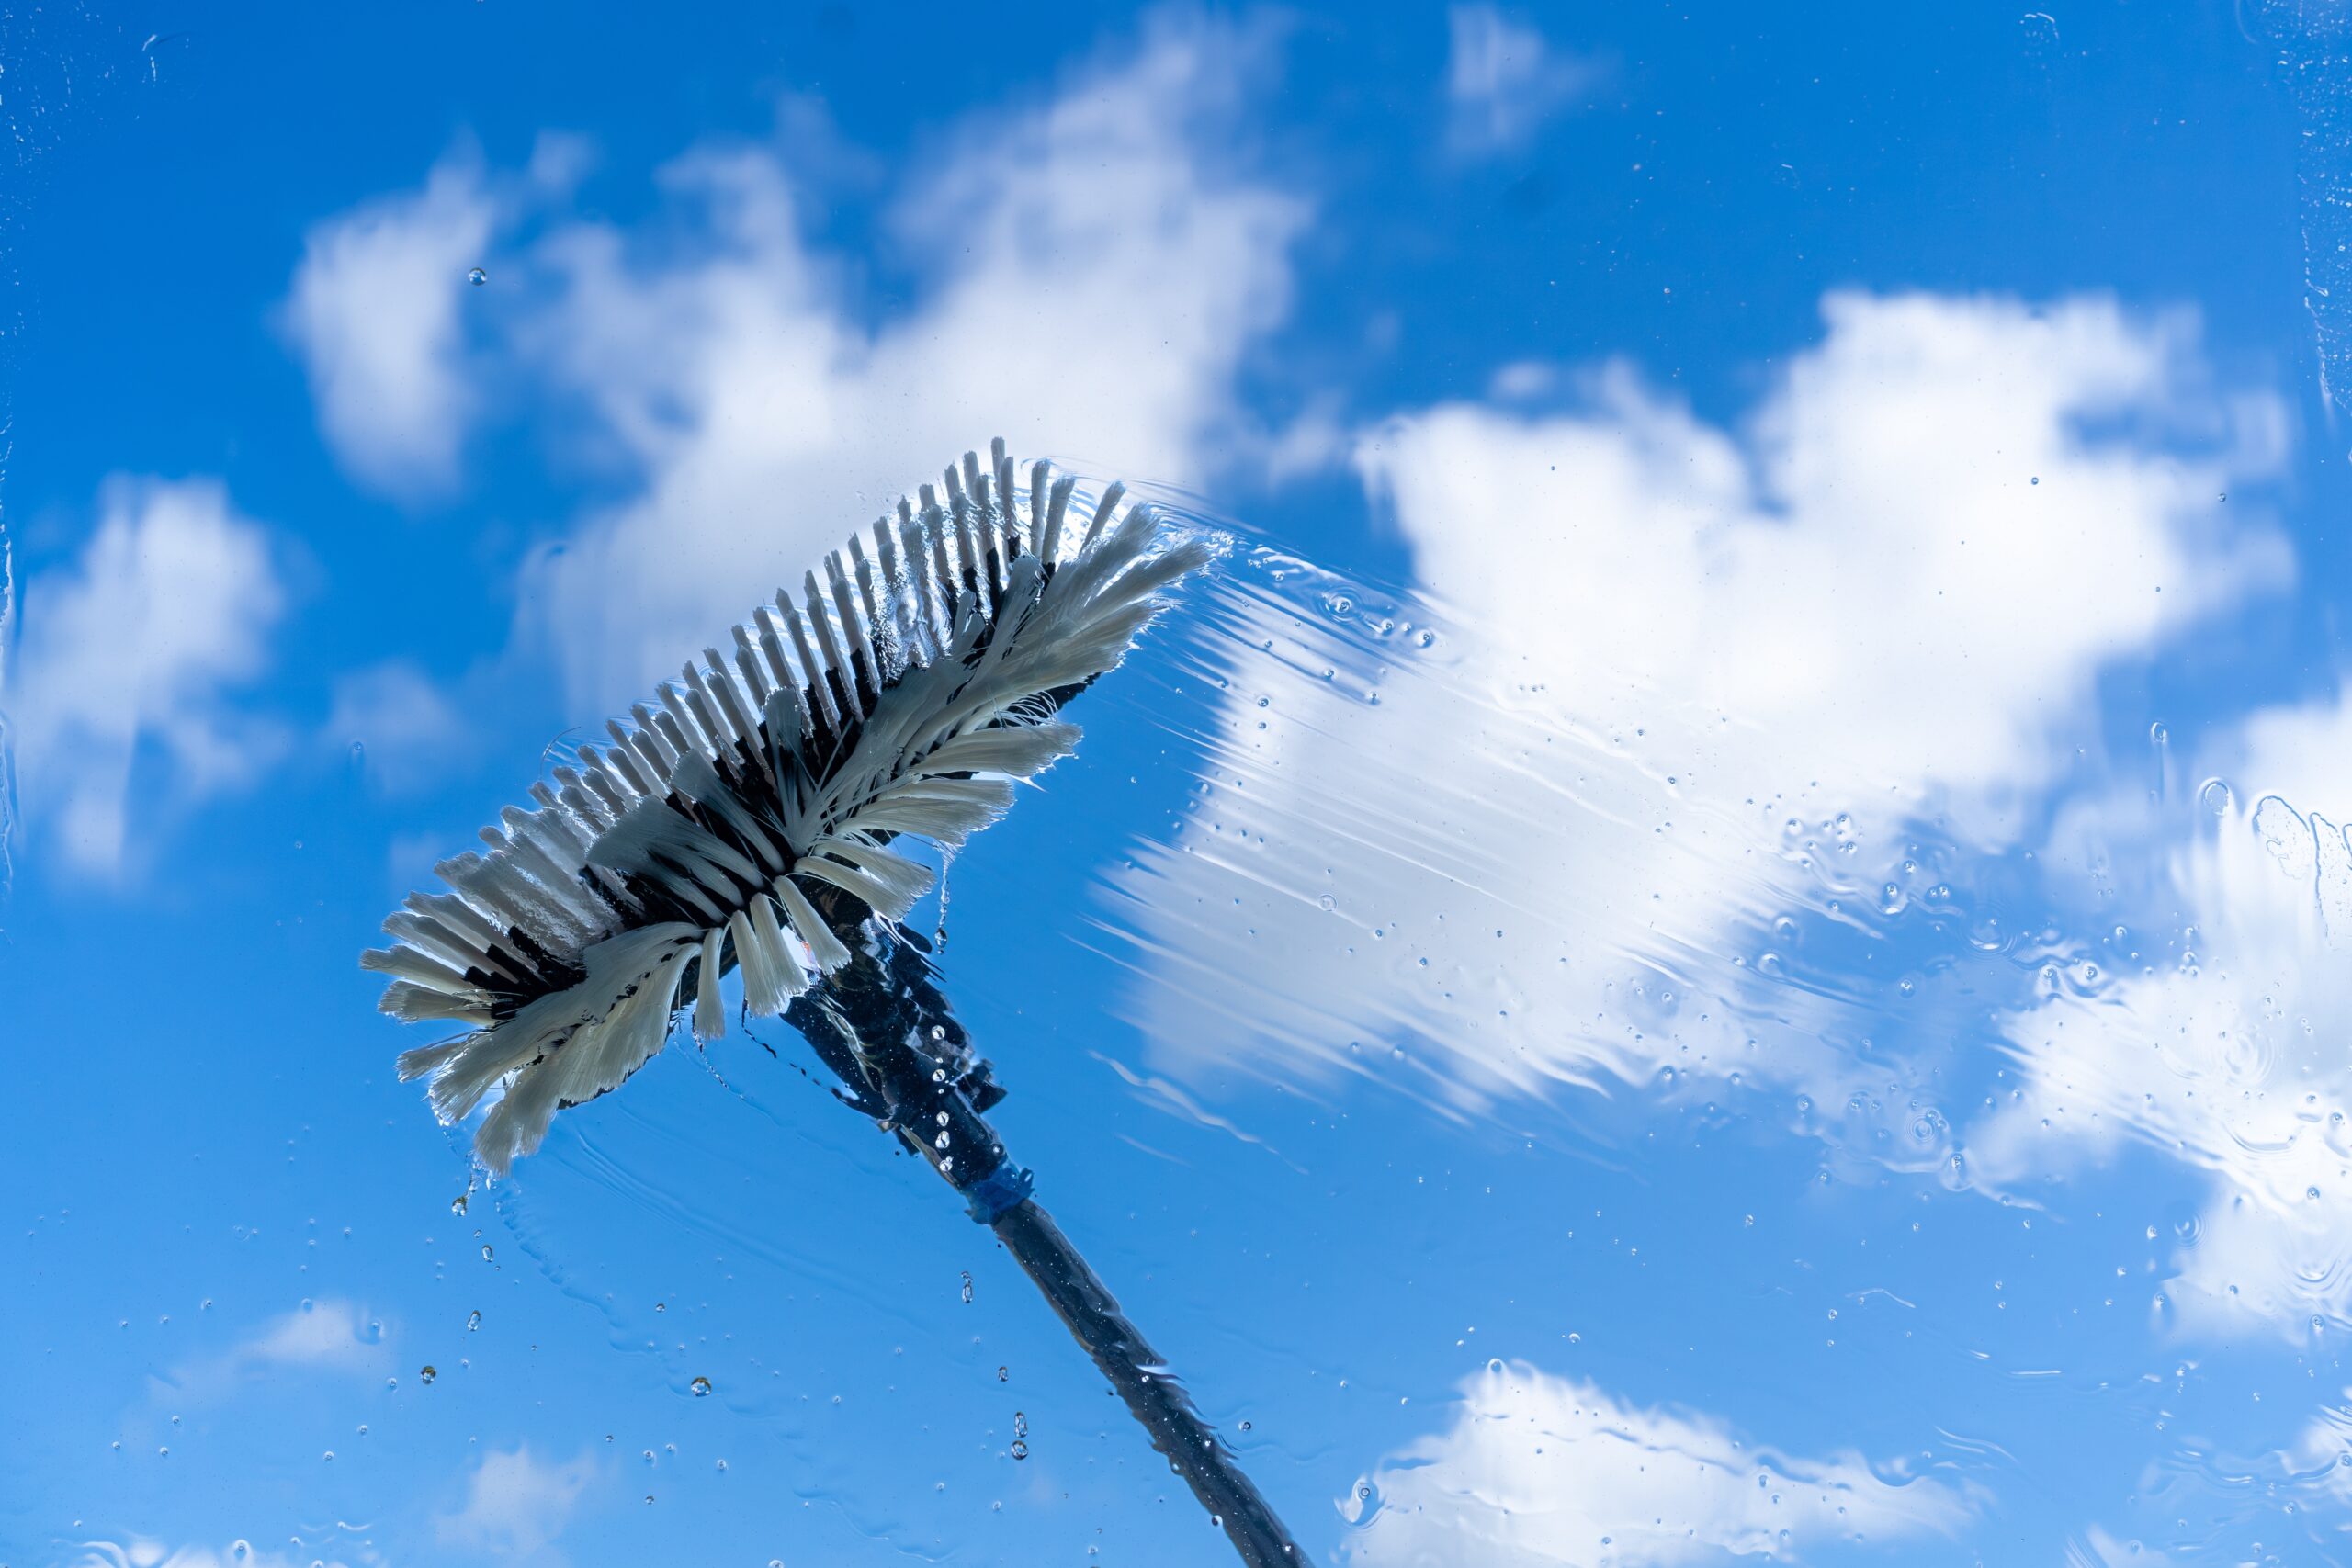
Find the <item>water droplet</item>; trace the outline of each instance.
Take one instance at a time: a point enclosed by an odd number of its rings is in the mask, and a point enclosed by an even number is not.
[[[480,287],[487,283],[487,274],[485,269],[480,266],[470,268],[467,275],[468,281],[471,286]]]
[[[437,1371],[435,1367],[430,1364],[423,1366],[419,1374],[421,1382],[428,1385],[434,1382],[437,1377]]]
[[[481,1255],[483,1260],[490,1261],[493,1259],[493,1249],[491,1244],[484,1243],[481,1249]]]
[[[2152,743],[2160,746],[2165,745],[2168,740],[2168,729],[2162,721],[2151,723],[2149,733]]]
[[[1327,612],[1336,617],[1343,617],[1351,614],[1355,606],[1351,596],[1340,592],[1335,592],[1326,596],[1323,602]]]
[[[711,1393],[713,1385],[708,1378],[704,1376],[696,1376],[690,1382],[691,1393],[696,1397],[706,1397]]]
[[[944,1025],[934,1023],[930,1029],[930,1038],[935,1041],[944,1041],[946,1037],[946,1032]]]
[[[2030,479],[2030,483],[2034,486],[2038,486],[2040,482],[2039,476],[2034,476]]]
[[[1245,1418],[1238,1423],[1238,1428],[1242,1431],[1249,1431],[1252,1429],[1252,1423]]]
[[[2222,780],[2216,778],[2206,783],[2199,794],[2200,803],[2209,813],[2217,817],[2226,815],[2231,808],[2233,797],[2230,786]]]
[[[970,1304],[974,1300],[974,1286],[971,1274],[967,1270],[961,1273],[961,1299],[964,1304]]]
[[[1006,1382],[1009,1379],[1009,1368],[1001,1365],[997,1370],[997,1378],[1000,1382]]]
[[[469,1193],[461,1193],[451,1201],[450,1209],[453,1213],[461,1216],[467,1214],[469,1200]]]
[[[478,1331],[481,1325],[481,1313],[477,1309],[470,1313],[468,1321],[467,1326],[469,1332]]]
[[[1029,1450],[1026,1441],[1017,1438],[1011,1443],[1009,1450],[1012,1458],[1017,1461],[1026,1460]]]
[[[1334,912],[1336,908],[1336,898],[1328,894],[1321,896],[1318,899],[1318,905],[1326,912]]]

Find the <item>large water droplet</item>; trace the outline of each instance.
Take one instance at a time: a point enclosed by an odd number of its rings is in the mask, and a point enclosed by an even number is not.
[[[487,283],[487,274],[485,269],[480,266],[470,268],[467,275],[468,283],[478,288]]]
[[[708,1377],[697,1376],[690,1382],[690,1390],[695,1397],[707,1397],[712,1391],[713,1386]]]
[[[428,1385],[434,1382],[437,1377],[437,1369],[429,1363],[421,1368],[420,1376],[421,1382]]]

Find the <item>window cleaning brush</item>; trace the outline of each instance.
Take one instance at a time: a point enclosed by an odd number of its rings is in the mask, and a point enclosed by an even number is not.
[[[710,649],[592,745],[481,834],[487,846],[435,866],[449,892],[414,895],[384,923],[394,945],[363,954],[362,965],[391,976],[380,1008],[401,1021],[452,1022],[463,1032],[399,1058],[402,1078],[428,1078],[431,1106],[446,1122],[467,1118],[497,1090],[474,1135],[475,1153],[496,1174],[538,1147],[555,1113],[614,1089],[662,1048],[683,1010],[699,1043],[727,1032],[721,976],[738,971],[748,1012],[786,1017],[843,1083],[842,1097],[926,1158],[1008,1248],[1251,1568],[1303,1562],[1286,1530],[1177,1382],[1031,1192],[1031,1173],[1011,1162],[983,1114],[1002,1096],[933,982],[926,944],[901,923],[933,883],[930,869],[890,846],[909,835],[952,851],[1010,808],[1014,786],[1072,750],[1080,731],[1059,716],[1069,699],[1121,661],[1174,583],[1212,558],[1209,540],[1175,532],[1114,482],[1089,504],[1043,461],[1022,479],[1000,439],[985,469],[974,453],[885,516],[731,632],[732,649]]]

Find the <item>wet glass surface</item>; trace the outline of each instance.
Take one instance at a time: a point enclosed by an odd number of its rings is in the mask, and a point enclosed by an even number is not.
[[[1009,1254],[786,1017],[742,1017],[699,1043],[684,1004],[660,1054],[496,1177],[393,1062],[437,1034],[376,1016],[378,922],[534,783],[593,766],[605,726],[870,518],[995,434],[1080,478],[1083,507],[1115,476],[1216,557],[1069,714],[1085,738],[935,873],[903,922],[999,1087],[987,1122],[1312,1562],[1498,1564],[2332,1562],[2352,1530],[2351,718],[2343,690],[2345,26],[2304,8],[1566,16],[1504,9],[1025,15],[698,10],[655,24],[489,3],[391,19],[72,6],[0,18],[0,112],[9,116],[6,1018],[0,1564],[1229,1563],[1235,1551]]]

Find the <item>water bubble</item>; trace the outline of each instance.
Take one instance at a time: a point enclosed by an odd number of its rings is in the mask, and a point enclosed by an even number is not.
[[[1017,1438],[1011,1443],[1009,1450],[1012,1458],[1017,1461],[1026,1460],[1029,1450],[1026,1441]]]
[[[971,1273],[964,1270],[961,1274],[961,1300],[964,1304],[971,1304],[974,1299],[974,1286]]]
[[[487,283],[487,274],[485,269],[480,266],[476,266],[469,269],[467,275],[468,283],[478,288]]]
[[[481,1256],[484,1261],[492,1261],[493,1258],[493,1249],[491,1244],[485,1243],[481,1249]]]
[[[2151,724],[2149,733],[2152,744],[2163,746],[2168,741],[2168,729],[2163,722],[2157,721]]]
[[[1245,1418],[1238,1422],[1238,1429],[1245,1432],[1252,1429],[1252,1423]]]
[[[2227,815],[2231,807],[2233,797],[2230,786],[2222,780],[2216,778],[2207,782],[2199,792],[2199,801],[2207,812],[2216,817]]]
[[[946,1037],[946,1032],[944,1025],[936,1024],[932,1025],[929,1032],[931,1039],[934,1041],[944,1041]]]
[[[1326,596],[1323,602],[1327,612],[1336,617],[1344,617],[1351,614],[1355,607],[1351,596],[1340,592],[1335,592]]]
[[[469,1313],[467,1326],[469,1332],[478,1331],[481,1325],[481,1316],[480,1310],[476,1309]]]
[[[422,1367],[419,1376],[422,1382],[428,1385],[434,1382],[438,1375],[436,1368],[429,1363]]]
[[[1001,1365],[997,1370],[997,1381],[1003,1382],[1009,1381],[1009,1369],[1005,1366]]]
[[[706,1397],[711,1393],[713,1385],[707,1376],[696,1376],[690,1382],[690,1391],[695,1397]]]
[[[1321,909],[1328,913],[1336,911],[1336,898],[1328,894],[1320,897],[1317,901]]]
[[[461,1216],[467,1213],[469,1201],[469,1193],[461,1193],[451,1201],[450,1209],[453,1213]]]

